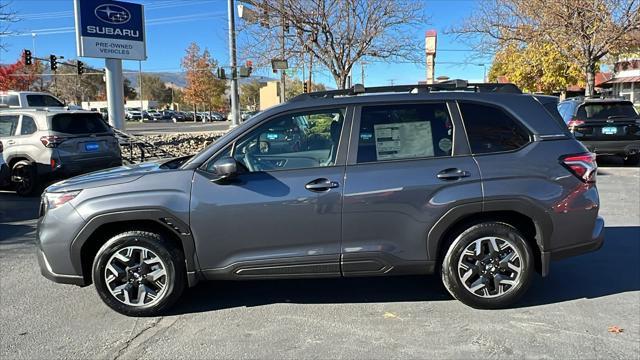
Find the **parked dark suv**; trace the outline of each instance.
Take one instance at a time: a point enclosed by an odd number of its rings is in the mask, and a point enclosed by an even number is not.
[[[439,273],[452,296],[476,308],[500,308],[512,305],[527,289],[536,271],[547,276],[550,261],[598,249],[603,243],[604,220],[598,216],[599,203],[594,156],[534,96],[522,94],[512,85],[454,83],[343,90],[302,95],[253,117],[193,157],[118,168],[69,179],[49,187],[43,196],[37,234],[38,256],[43,275],[54,281],[84,286],[93,282],[103,302],[120,313],[136,316],[158,314],[176,302],[185,288],[203,280],[215,280],[378,276]],[[284,147],[282,141],[296,142]]]
[[[640,161],[640,117],[630,101],[613,98],[571,98],[559,103],[558,110],[572,133],[591,151],[599,155],[617,155],[622,156],[626,165],[637,165]]]

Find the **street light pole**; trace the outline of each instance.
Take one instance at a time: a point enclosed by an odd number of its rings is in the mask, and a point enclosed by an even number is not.
[[[235,127],[239,125],[238,100],[238,85],[236,63],[236,49],[235,26],[234,0],[228,0],[228,4],[229,46],[231,73],[231,99],[232,127]]]

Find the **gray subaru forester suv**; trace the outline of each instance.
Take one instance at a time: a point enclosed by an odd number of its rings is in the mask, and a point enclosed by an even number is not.
[[[42,198],[37,238],[39,263],[44,276],[54,281],[84,286],[93,283],[103,301],[114,310],[129,316],[159,315],[178,300],[184,289],[202,280],[225,280],[377,276],[439,273],[448,291],[462,302],[476,308],[500,308],[510,306],[526,291],[536,271],[546,277],[550,261],[601,248],[604,234],[595,180],[597,167],[593,156],[535,96],[523,94],[512,84],[468,84],[460,80],[441,84],[352,89],[305,94],[265,111],[236,128],[193,157],[116,168],[69,179],[49,187]]]

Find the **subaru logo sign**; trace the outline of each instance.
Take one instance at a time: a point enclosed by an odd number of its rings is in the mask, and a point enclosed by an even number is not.
[[[113,24],[125,24],[131,19],[131,15],[129,11],[123,7],[113,4],[104,4],[95,8],[94,12],[97,18],[106,23]]]

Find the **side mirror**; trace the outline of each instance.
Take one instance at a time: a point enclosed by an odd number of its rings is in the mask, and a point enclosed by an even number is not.
[[[235,159],[230,157],[224,157],[214,162],[213,166],[216,176],[212,181],[219,181],[227,179],[234,177],[237,173],[237,163]]]

